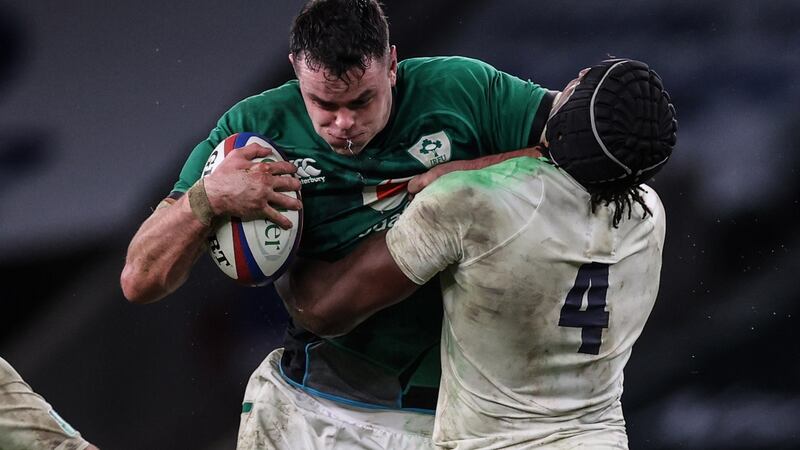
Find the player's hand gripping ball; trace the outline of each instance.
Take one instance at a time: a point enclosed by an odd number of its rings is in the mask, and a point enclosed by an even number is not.
[[[236,217],[220,219],[217,230],[209,236],[209,252],[216,265],[227,275],[242,284],[249,286],[261,286],[268,285],[283,274],[291,262],[299,246],[302,226],[302,211],[281,210],[282,214],[292,222],[293,227],[286,230],[265,219],[243,221]],[[202,177],[212,173],[226,156],[237,149],[252,143],[256,143],[273,151],[268,157],[254,159],[258,162],[286,161],[284,155],[270,140],[252,133],[237,133],[223,140],[211,153],[204,168]],[[282,193],[300,200],[300,191]]]

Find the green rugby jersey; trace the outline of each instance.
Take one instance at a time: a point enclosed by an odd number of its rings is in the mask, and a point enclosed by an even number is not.
[[[304,222],[299,253],[304,257],[332,260],[347,254],[364,236],[392,227],[407,204],[406,182],[412,177],[446,161],[470,159],[537,144],[554,96],[536,84],[513,77],[479,61],[462,57],[410,58],[399,63],[389,124],[356,156],[337,155],[315,131],[307,113],[296,80],[241,101],[223,115],[207,139],[196,146],[186,162],[171,196],[179,196],[198,180],[210,153],[221,140],[236,132],[253,132],[271,139],[297,167],[302,189]],[[438,282],[431,282],[405,301],[374,315],[347,335],[327,341],[289,324],[282,367],[285,378],[320,396],[366,405],[395,408],[434,409],[440,373],[438,343],[441,332],[442,306]]]

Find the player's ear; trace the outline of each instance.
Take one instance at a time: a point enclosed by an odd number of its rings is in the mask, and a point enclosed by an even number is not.
[[[389,69],[389,76],[392,88],[396,85],[397,73],[397,63],[398,65],[397,57],[396,46],[392,45],[390,47],[388,67]]]
[[[296,58],[294,54],[290,52],[288,55],[288,58],[290,62],[292,68],[295,75],[295,77],[299,79],[298,72],[297,64],[301,62],[302,58],[303,57],[300,57]]]

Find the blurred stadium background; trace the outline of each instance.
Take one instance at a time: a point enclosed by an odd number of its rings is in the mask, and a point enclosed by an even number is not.
[[[0,0],[0,271],[3,285],[0,318],[0,353],[83,434],[103,449],[234,449],[241,397],[249,374],[279,341],[286,315],[266,290],[238,288],[204,258],[186,285],[165,301],[147,306],[127,305],[117,285],[126,247],[137,227],[170,189],[190,148],[207,134],[218,116],[237,100],[279,84],[292,76],[286,57],[288,26],[302,1],[106,1]],[[710,0],[607,1],[437,0],[413,2],[386,1],[394,41],[401,57],[458,54],[484,59],[501,69],[558,90],[583,67],[611,55],[645,59],[662,75],[679,113],[679,143],[671,164],[655,182],[668,211],[668,229],[660,298],[626,371],[624,403],[632,449],[771,449],[800,447],[800,339],[797,285],[800,213],[800,83],[800,3],[789,0],[757,2]]]

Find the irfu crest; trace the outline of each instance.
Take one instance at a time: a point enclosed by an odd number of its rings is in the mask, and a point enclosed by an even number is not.
[[[430,168],[438,164],[451,160],[451,143],[449,138],[443,130],[439,132],[421,137],[412,147],[407,150],[411,155],[422,163],[425,167]]]

